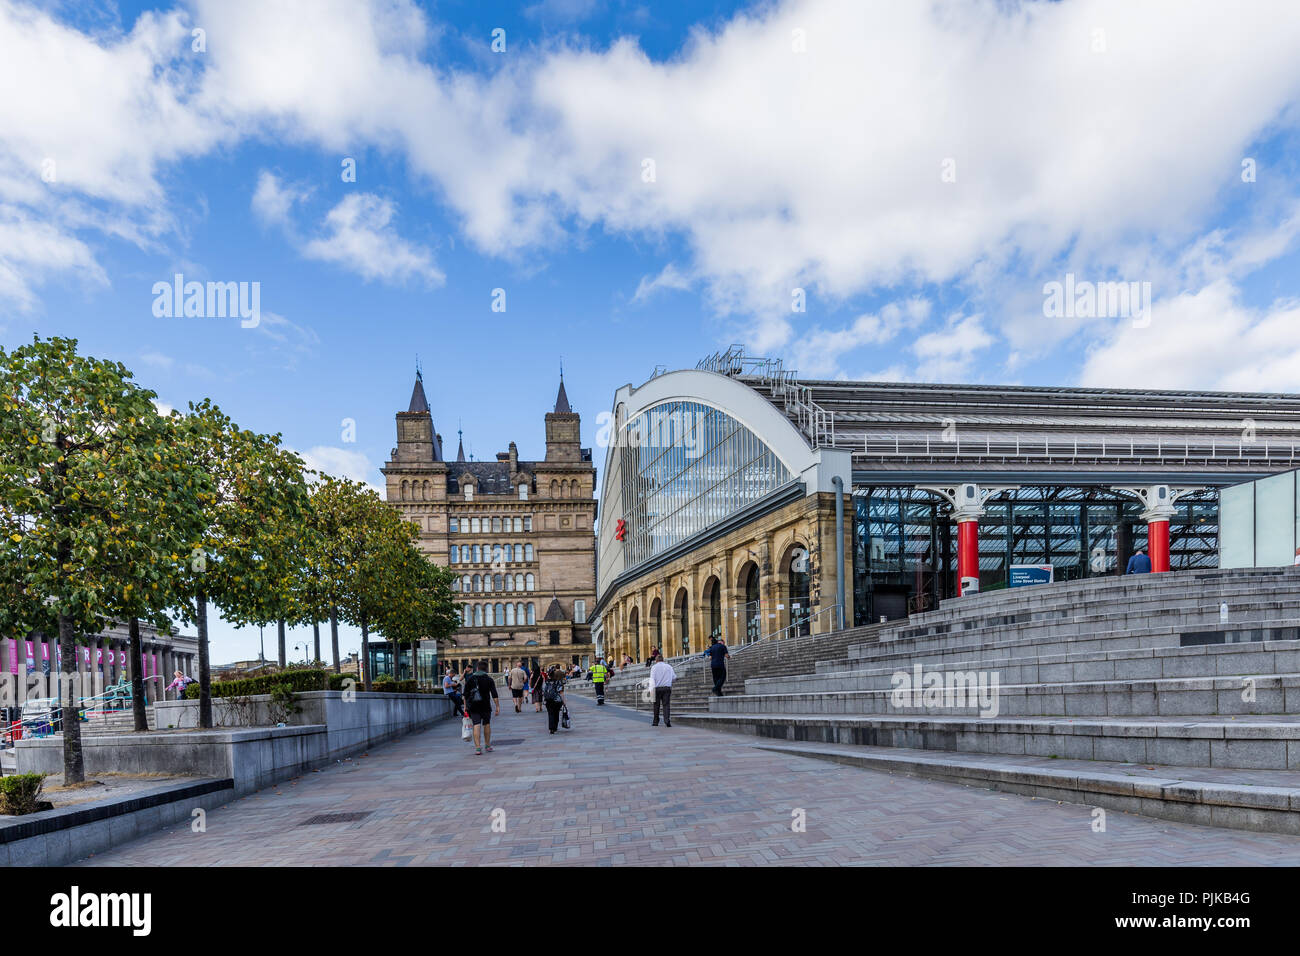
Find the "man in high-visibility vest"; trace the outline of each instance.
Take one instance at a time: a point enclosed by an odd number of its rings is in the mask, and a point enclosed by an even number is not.
[[[603,705],[604,701],[604,692],[605,684],[609,672],[602,659],[598,659],[592,670],[592,681],[595,688],[597,701],[597,705]]]

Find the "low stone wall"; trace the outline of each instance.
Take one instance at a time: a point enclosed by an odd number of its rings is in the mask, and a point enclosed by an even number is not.
[[[23,816],[0,816],[0,867],[35,866],[63,866],[176,823],[193,821],[197,809],[210,810],[228,802],[236,795],[230,778],[164,784],[148,792],[129,797],[73,805]]]
[[[340,691],[299,692],[300,713],[291,716],[292,724],[284,727],[230,726],[207,730],[192,729],[197,723],[197,701],[166,702],[155,705],[159,728],[174,724],[178,729],[149,732],[82,736],[86,772],[116,771],[140,773],[157,772],[233,779],[236,793],[241,795],[298,775],[450,716],[450,701],[438,694],[347,693]],[[54,737],[17,741],[16,754],[18,773],[62,771],[62,738]],[[258,719],[258,705],[265,715],[269,696],[255,698],[249,711],[214,700],[214,720]]]

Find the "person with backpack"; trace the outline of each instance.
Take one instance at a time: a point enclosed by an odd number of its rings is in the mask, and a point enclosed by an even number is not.
[[[605,684],[609,674],[609,670],[604,663],[602,659],[598,658],[596,663],[593,667],[591,677],[595,690],[598,705],[604,705],[604,696]]]
[[[553,665],[547,673],[546,678],[542,686],[541,696],[545,703],[548,715],[548,726],[551,734],[556,734],[559,725],[561,712],[566,706],[564,694],[564,686],[565,680],[559,665]]]
[[[464,691],[465,697],[466,714],[472,722],[476,755],[481,755],[485,744],[488,752],[492,752],[490,722],[493,715],[492,706],[495,702],[495,715],[500,716],[500,701],[495,681],[487,671],[487,660],[476,661],[476,670],[466,678]],[[480,726],[483,730],[480,738]]]

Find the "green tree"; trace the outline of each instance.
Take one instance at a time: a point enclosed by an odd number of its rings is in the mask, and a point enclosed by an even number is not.
[[[10,598],[0,609],[0,627],[18,634],[40,629],[58,633],[63,668],[62,711],[65,782],[85,779],[75,684],[77,635],[97,635],[124,613],[163,622],[157,610],[168,601],[177,556],[187,533],[186,519],[201,491],[167,422],[155,411],[155,394],[132,383],[130,372],[121,364],[78,355],[75,340],[34,338],[33,344],[0,353],[0,516],[9,545],[0,557],[0,578]]]
[[[300,458],[280,447],[280,435],[263,435],[242,429],[208,400],[190,406],[185,425],[184,451],[195,467],[214,477],[215,487],[204,514],[204,528],[199,547],[192,552],[183,572],[185,600],[180,606],[183,616],[197,626],[199,647],[200,727],[212,727],[210,660],[208,629],[208,604],[220,606],[226,619],[236,624],[265,624],[294,614],[298,582],[295,528],[301,523],[307,495]]]
[[[412,544],[393,565],[389,602],[377,622],[377,628],[393,643],[393,661],[397,660],[398,644],[409,641],[412,651],[413,675],[420,640],[449,638],[459,626],[460,618],[451,587],[456,575],[448,569],[434,564]]]

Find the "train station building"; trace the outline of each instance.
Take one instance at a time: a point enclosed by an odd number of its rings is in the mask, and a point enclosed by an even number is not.
[[[604,653],[642,660],[656,647],[669,656],[701,650],[715,634],[732,644],[904,617],[960,595],[1029,583],[1125,573],[1131,555],[1146,551],[1154,571],[1219,566],[1219,490],[1296,468],[1300,431],[1300,395],[801,380],[778,360],[751,357],[735,346],[685,370],[666,372],[616,391],[608,430],[598,551],[597,610]]]

